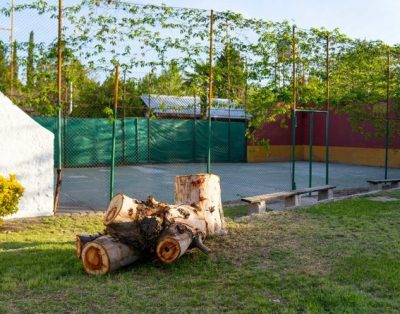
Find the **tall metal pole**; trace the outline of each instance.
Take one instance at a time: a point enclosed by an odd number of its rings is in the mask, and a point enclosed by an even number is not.
[[[63,1],[59,0],[58,26],[58,51],[57,74],[57,79],[58,101],[58,111],[57,128],[58,150],[58,156],[57,179],[56,188],[54,200],[54,207],[53,209],[54,213],[57,211],[60,193],[61,192],[62,176],[62,134],[61,130],[62,122],[62,15]]]
[[[115,70],[114,91],[114,97],[113,118],[112,140],[111,165],[110,178],[110,200],[112,199],[114,195],[115,181],[115,162],[116,140],[116,132],[117,112],[118,102],[119,80],[119,66],[117,63]]]
[[[292,109],[295,110],[296,110],[296,87],[297,89],[296,82],[296,46],[295,37],[296,27],[297,26],[293,25],[292,30],[292,74],[293,78],[292,83]]]
[[[295,29],[295,25],[293,25],[292,32],[292,136],[291,159],[292,163],[291,170],[291,186],[292,190],[296,190],[295,173],[296,148],[296,129],[297,125],[296,116],[296,54]]]
[[[309,185],[310,189],[312,187],[312,183],[313,161],[313,142],[314,124],[314,112],[313,110],[310,114],[310,118],[309,135]]]
[[[127,70],[126,65],[123,70],[123,97],[122,95],[123,103],[123,109],[122,128],[122,152],[123,164],[127,163],[126,162],[126,130],[125,132],[126,127],[125,123],[126,113],[126,72]]]
[[[330,109],[330,40],[329,33],[326,38],[326,100],[326,111],[329,111]]]
[[[70,115],[72,113],[73,109],[73,83],[71,80],[69,83],[69,105],[68,114]]]
[[[329,129],[330,117],[329,113],[330,107],[330,42],[329,33],[326,38],[326,96],[327,100],[326,109],[327,112],[325,117],[326,121],[325,126],[325,184],[329,185]]]
[[[226,44],[225,48],[227,67],[227,81],[228,85],[227,94],[228,101],[231,102],[231,97],[233,93],[233,89],[231,85],[230,72],[230,52],[229,31],[228,33],[229,28],[228,23],[226,23]],[[227,140],[228,144],[228,161],[231,162],[231,105],[229,102],[228,131],[228,136]]]
[[[213,30],[214,14],[213,10],[211,10],[210,17],[210,38],[209,61],[209,79],[208,102],[208,143],[207,166],[207,173],[210,174],[211,172],[211,133],[212,129],[211,118],[211,109],[213,94]]]
[[[387,91],[386,112],[386,124],[385,145],[385,174],[384,179],[388,179],[388,157],[389,139],[390,129],[389,116],[390,96],[390,74],[391,76],[390,68],[391,60],[390,51],[390,47],[387,52]]]
[[[58,59],[57,80],[58,100],[58,104],[59,108],[61,108],[62,100],[62,12],[63,0],[59,0],[59,6],[58,27]]]
[[[10,20],[11,18],[10,25],[10,49],[11,47],[10,56],[10,60],[11,58],[10,65],[10,96],[12,96],[14,92],[13,88],[14,84],[14,65],[15,59],[14,61],[15,56],[15,52],[14,33],[14,0],[11,0],[11,5]]]

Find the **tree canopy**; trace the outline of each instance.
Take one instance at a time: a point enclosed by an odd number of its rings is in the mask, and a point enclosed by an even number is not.
[[[251,126],[256,128],[266,121],[273,121],[281,115],[289,114],[292,102],[293,62],[296,66],[296,101],[298,106],[304,108],[323,108],[328,104],[326,83],[329,73],[331,109],[348,112],[356,128],[366,121],[371,121],[381,130],[384,112],[380,109],[387,100],[389,91],[391,118],[397,118],[400,101],[399,46],[388,47],[383,42],[351,39],[336,30],[295,28],[294,34],[291,23],[246,18],[239,14],[230,11],[214,13],[214,96],[229,99],[252,115]],[[78,4],[66,6],[64,10],[65,25],[63,35],[64,58],[63,69],[63,88],[64,102],[69,103],[69,88],[73,86],[74,115],[101,116],[106,108],[112,105],[113,89],[113,68],[116,63],[120,64],[123,75],[120,79],[121,99],[128,114],[143,114],[143,110],[132,109],[142,106],[139,98],[141,94],[195,95],[200,97],[204,108],[207,102],[209,69],[209,12],[202,10],[150,5],[139,5],[123,0],[114,1],[84,0]],[[19,42],[17,74],[20,84],[18,102],[26,106],[33,106],[38,113],[54,114],[56,86],[56,56],[54,43],[34,43],[32,32],[27,43]],[[58,7],[49,1],[36,0],[16,6],[17,12],[28,10],[35,12],[40,16],[56,19]],[[8,81],[8,45],[0,41],[0,88],[7,91]],[[327,57],[331,62],[327,73]],[[10,14],[5,8],[0,13]],[[20,73],[26,73],[25,78]]]

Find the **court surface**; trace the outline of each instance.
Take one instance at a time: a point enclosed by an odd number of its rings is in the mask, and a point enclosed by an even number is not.
[[[291,190],[291,162],[269,162],[267,163],[215,163],[211,165],[211,172],[220,176],[223,202],[235,201],[243,197],[280,191]],[[133,198],[144,199],[149,195],[153,195],[158,200],[173,204],[174,194],[174,177],[178,175],[206,173],[206,164],[194,163],[185,164],[154,164],[116,167],[115,176],[115,193],[121,192]],[[91,209],[102,210],[107,207],[109,200],[110,169],[106,168],[65,168],[63,172],[63,182],[60,203],[60,209]],[[329,164],[329,184],[334,184],[339,189],[367,187],[367,179],[380,179],[384,177],[384,168],[343,164]],[[309,162],[296,162],[296,183],[298,189],[308,187],[309,181]],[[313,169],[312,186],[325,185],[325,164],[314,162]],[[388,178],[400,178],[400,169],[388,169]]]

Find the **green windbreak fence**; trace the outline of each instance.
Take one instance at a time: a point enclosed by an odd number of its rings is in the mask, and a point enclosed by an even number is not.
[[[155,119],[139,118],[118,119],[116,129],[116,164],[157,163],[198,162],[206,162],[208,139],[208,121],[199,120]],[[112,124],[106,119],[82,118],[66,118],[63,120],[62,131],[63,142],[62,148],[64,167],[89,167],[110,165],[111,155]],[[212,121],[212,142],[211,153],[213,162],[246,162],[245,122],[232,122]],[[56,118],[50,117],[34,117],[36,121],[55,134],[56,128]],[[57,152],[55,150],[55,162],[57,163]],[[58,146],[55,141],[56,150]]]

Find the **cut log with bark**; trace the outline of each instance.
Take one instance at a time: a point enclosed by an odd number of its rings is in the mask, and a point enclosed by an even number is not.
[[[227,233],[225,224],[221,198],[220,179],[218,176],[211,174],[194,174],[196,175],[175,176],[175,204],[190,204],[203,213],[207,226],[207,235],[221,234],[225,234]]]
[[[114,222],[129,222],[137,219],[137,209],[139,202],[135,199],[133,199],[121,193],[114,196],[110,202],[107,210],[104,217],[104,225],[108,225]]]
[[[220,194],[219,177],[207,174],[175,177],[175,192],[176,205],[171,205],[156,201],[154,197],[150,195],[144,202],[119,193],[112,199],[104,216],[105,229],[102,234],[77,236],[77,256],[81,257],[85,270],[90,274],[104,274],[130,264],[140,258],[148,258],[157,260],[163,263],[171,263],[180,257],[189,249],[196,248],[207,254],[211,251],[202,243],[208,235],[225,234],[225,226]]]
[[[151,216],[158,213],[162,212],[168,205],[162,202],[157,202],[153,196],[149,196],[146,201],[142,201],[135,199],[133,199],[121,193],[120,193],[115,196],[111,200],[107,210],[104,217],[104,225],[108,226],[114,223],[132,222],[139,220],[145,216]]]
[[[131,264],[140,258],[140,253],[132,247],[122,243],[108,235],[104,235],[86,244],[83,249],[82,254],[82,259],[84,268],[87,273],[96,275],[109,273],[120,268]]]
[[[171,263],[183,255],[192,243],[193,241],[193,232],[188,228],[183,225],[179,224],[171,224],[161,235],[158,241],[156,248],[156,255],[161,262],[166,263]]]
[[[195,207],[188,205],[170,205],[168,209],[165,212],[165,220],[171,224],[178,223],[186,226],[191,229],[193,233],[201,233],[205,237],[207,234],[207,223],[204,214],[204,212]]]
[[[76,253],[78,258],[81,258],[83,248],[85,244],[94,240],[103,235],[100,233],[96,233],[98,234],[90,235],[77,235],[76,238]]]

